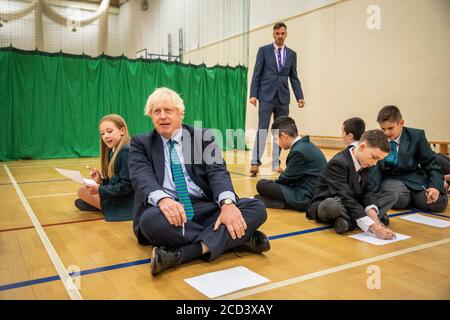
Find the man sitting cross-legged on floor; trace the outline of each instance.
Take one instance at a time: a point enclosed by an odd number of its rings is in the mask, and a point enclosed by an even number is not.
[[[154,248],[151,263],[151,273],[155,275],[165,270],[201,257],[212,260],[231,249],[260,253],[270,250],[269,240],[263,233],[257,230],[265,221],[267,217],[266,209],[261,201],[247,198],[237,199],[224,161],[216,144],[210,139],[203,139],[204,131],[181,123],[184,115],[184,103],[176,92],[166,88],[159,88],[152,93],[148,99],[144,113],[152,118],[155,130],[148,134],[133,137],[130,145],[129,168],[131,180],[135,190],[135,198],[133,228],[139,243],[145,245],[152,244]]]

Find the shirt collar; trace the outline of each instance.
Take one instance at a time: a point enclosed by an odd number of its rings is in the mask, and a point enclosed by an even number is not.
[[[168,140],[173,140],[179,144],[181,144],[182,138],[182,128],[180,128],[174,136],[173,135],[171,139],[168,139],[162,136],[160,136],[163,142],[164,146],[170,141]]]
[[[403,129],[402,129],[399,135],[396,139],[388,141],[391,142],[389,141],[394,141],[398,144],[396,145],[399,145],[401,136],[403,131]]]
[[[282,47],[278,47],[274,41],[273,45],[275,50],[279,49],[277,48],[281,48],[283,51],[285,47],[285,45],[284,43]]]
[[[350,152],[355,168],[356,172],[359,172],[362,168],[361,166],[355,157],[353,153],[353,151],[355,148],[356,147],[352,147],[348,150],[350,150]]]
[[[294,139],[293,143],[292,141],[292,146],[298,141],[303,138],[299,135]]]

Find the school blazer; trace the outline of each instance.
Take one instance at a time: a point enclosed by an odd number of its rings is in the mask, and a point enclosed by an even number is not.
[[[322,152],[311,142],[309,136],[305,136],[296,142],[292,147],[287,157],[285,170],[275,182],[280,184],[283,195],[288,205],[293,208],[300,211],[306,211],[309,201],[311,200],[316,182],[321,172],[325,167],[327,163],[326,159]]]
[[[365,207],[373,204],[379,206],[378,199],[374,196],[369,178],[369,172],[368,168],[361,169],[359,173],[360,181],[351,156],[349,147],[335,155],[328,163],[318,179],[313,198],[310,202],[306,216],[311,219],[321,222],[317,217],[317,208],[321,201],[329,197],[339,197],[346,209],[349,216],[355,220],[366,216]]]
[[[115,174],[111,179],[108,178],[104,179],[102,184],[99,188],[99,191],[101,206],[106,221],[118,221],[131,220],[132,216],[134,200],[134,190],[133,190],[128,169],[128,162],[130,146],[126,143],[119,151],[114,164]]]
[[[379,161],[377,165],[370,171],[370,177],[375,191],[379,191],[384,179],[390,177],[400,180],[410,189],[416,191],[424,190],[422,186],[428,188],[433,187],[440,191],[441,194],[445,194],[443,185],[444,179],[441,167],[425,136],[424,130],[412,128],[403,127],[398,152],[398,165],[395,169],[387,166],[385,160]]]

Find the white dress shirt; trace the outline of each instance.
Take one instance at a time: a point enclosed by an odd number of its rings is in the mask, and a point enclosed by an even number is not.
[[[299,135],[294,139],[294,140],[291,145],[291,147],[298,141],[303,138]]]
[[[165,164],[164,175],[163,190],[157,190],[150,193],[148,197],[148,201],[152,206],[157,206],[158,201],[165,197],[169,197],[173,199],[177,199],[176,189],[172,174],[170,159],[169,140],[161,136],[161,139],[163,143]],[[175,150],[179,158],[184,176],[186,181],[188,191],[191,198],[206,199],[206,196],[202,189],[192,180],[187,171],[184,164],[184,158],[182,148],[182,130],[179,130],[171,139],[177,142],[174,145]],[[221,200],[230,198],[236,203],[235,193],[228,191],[224,191],[219,195],[217,203],[219,204]]]
[[[285,45],[281,46],[283,47],[278,47],[274,42],[273,44],[274,48],[275,58],[277,64],[278,70],[282,70],[281,69],[279,65],[278,58],[278,48],[281,48],[281,62],[284,67],[286,58]]]

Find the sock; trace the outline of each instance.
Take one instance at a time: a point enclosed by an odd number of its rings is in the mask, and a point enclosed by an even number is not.
[[[196,242],[191,244],[180,247],[182,263],[185,263],[193,260],[199,258],[202,254],[202,247],[200,243]]]

